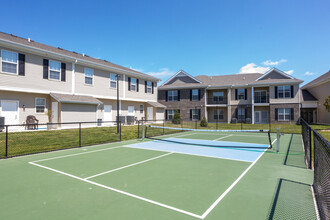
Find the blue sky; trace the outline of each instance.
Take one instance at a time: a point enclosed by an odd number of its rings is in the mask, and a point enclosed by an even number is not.
[[[263,72],[270,68],[275,67],[307,82],[321,75],[330,70],[330,0],[304,0],[216,1],[201,0],[131,1],[12,1],[0,0],[2,22],[0,22],[0,31],[13,34],[53,46],[84,53],[90,56],[103,59],[153,75],[165,80],[181,69],[192,75],[215,75],[234,74],[242,72]]]

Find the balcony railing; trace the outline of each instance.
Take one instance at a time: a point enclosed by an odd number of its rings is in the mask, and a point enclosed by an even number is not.
[[[208,98],[207,100],[207,104],[227,104],[227,98],[225,97],[214,97],[212,98]]]
[[[254,103],[269,103],[269,96],[267,95],[261,95],[255,94],[254,99]]]

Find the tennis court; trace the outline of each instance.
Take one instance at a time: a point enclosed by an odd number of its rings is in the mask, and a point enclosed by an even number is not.
[[[88,147],[14,158],[0,161],[0,196],[0,215],[1,219],[146,219],[281,219],[282,215],[299,219],[316,219],[314,202],[310,188],[313,181],[313,172],[300,166],[304,159],[301,136],[286,134],[281,136],[280,152],[276,152],[275,146],[277,141],[276,133],[269,136],[264,132],[198,131],[192,130],[162,136],[152,137],[147,136],[144,141],[138,140],[92,146]],[[288,210],[280,205],[287,194],[283,190],[292,193],[285,201],[296,198],[295,193],[299,196],[300,201],[304,201],[304,206],[293,206]],[[285,161],[293,161],[288,166]],[[148,132],[154,133],[151,126]]]

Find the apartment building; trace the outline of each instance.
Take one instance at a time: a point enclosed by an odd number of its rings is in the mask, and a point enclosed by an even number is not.
[[[158,78],[103,60],[90,57],[86,55],[50,46],[12,35],[0,32],[0,116],[5,117],[5,124],[20,124],[25,122],[27,116],[32,115],[36,117],[40,123],[74,122],[103,120],[104,121],[115,121],[117,114],[117,90],[119,86],[119,115],[124,116],[134,116],[134,120],[144,118],[152,120],[163,119],[165,106],[157,102],[157,86]]]
[[[330,124],[330,113],[324,105],[326,99],[330,94],[330,70],[328,72],[322,75],[305,85],[301,89],[302,95],[302,99],[301,114],[303,119],[309,123]]]
[[[211,76],[201,75],[194,77],[181,70],[161,85],[158,89],[158,102],[166,106],[165,118],[169,120],[173,118],[175,111],[179,111],[183,120],[200,120],[203,116],[210,122],[220,122],[227,123],[244,121],[244,122],[256,124],[261,123],[296,123],[300,117],[300,97],[299,86],[303,81],[295,78],[275,68],[274,68],[263,74],[258,73],[252,74],[246,74],[224,75]]]

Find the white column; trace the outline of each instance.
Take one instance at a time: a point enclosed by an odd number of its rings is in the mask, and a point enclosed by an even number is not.
[[[205,108],[205,117],[208,122],[208,117],[207,106],[208,94],[206,88],[205,90],[205,96],[204,94],[205,100],[204,104]]]
[[[252,123],[253,125],[255,121],[254,116],[254,87],[251,88],[252,96],[251,94],[252,100]]]
[[[229,124],[231,120],[231,108],[230,104],[231,98],[231,88],[228,88],[227,91],[227,123]]]
[[[76,93],[75,92],[75,63],[72,63],[72,94]]]
[[[125,85],[126,85],[125,80],[125,74],[123,74],[123,83],[122,87],[123,91],[123,98],[127,97],[125,95],[126,90]]]

